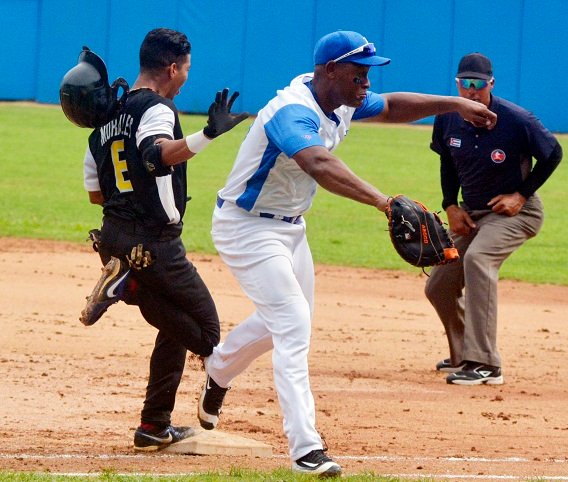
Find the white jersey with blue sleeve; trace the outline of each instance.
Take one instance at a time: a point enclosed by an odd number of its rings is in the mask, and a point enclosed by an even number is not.
[[[314,74],[304,74],[295,78],[287,88],[278,91],[276,96],[260,111],[241,146],[225,187],[219,191],[219,198],[231,202],[253,214],[268,213],[277,216],[295,217],[304,214],[310,207],[317,188],[317,182],[297,165],[292,157],[301,150],[313,146],[322,146],[332,152],[347,135],[352,119],[361,119],[377,115],[385,108],[384,97],[369,91],[362,107],[356,108],[341,106],[329,117],[323,112],[315,99],[310,86]]]

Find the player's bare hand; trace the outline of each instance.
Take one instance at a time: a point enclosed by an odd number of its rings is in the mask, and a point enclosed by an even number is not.
[[[472,123],[475,127],[482,128],[492,129],[495,127],[497,120],[497,115],[491,111],[482,103],[463,98],[464,101],[459,110],[460,113],[465,120]]]
[[[467,212],[462,208],[456,205],[450,205],[446,210],[446,214],[448,218],[449,227],[452,232],[458,235],[465,236],[471,234],[476,227],[476,225]]]
[[[514,216],[518,214],[526,202],[526,198],[518,192],[510,194],[502,194],[494,197],[488,202],[488,206],[491,207],[492,211],[498,214],[509,216]]]

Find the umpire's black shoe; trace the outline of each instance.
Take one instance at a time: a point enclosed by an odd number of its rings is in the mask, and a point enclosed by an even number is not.
[[[304,456],[292,463],[292,470],[298,472],[313,474],[316,474],[323,477],[331,477],[340,476],[341,472],[341,468],[340,465],[333,461],[330,457],[326,456],[324,450],[320,449],[316,450],[313,450]]]
[[[84,325],[89,326],[98,321],[110,305],[114,304],[120,300],[126,288],[129,272],[128,266],[117,258],[111,257],[110,261],[102,268],[102,274],[91,294],[87,299],[86,305],[81,313],[80,320]]]
[[[198,407],[198,417],[201,427],[207,430],[211,430],[215,428],[218,423],[224,398],[229,388],[220,387],[209,375],[206,376],[206,382],[200,397]]]
[[[465,366],[458,372],[450,374],[446,379],[448,384],[467,385],[479,385],[483,384],[494,385],[500,385],[504,383],[504,381],[500,367],[486,365],[476,362],[466,362]]]
[[[459,371],[464,367],[465,363],[466,362],[462,362],[459,366],[455,366],[451,364],[451,360],[449,358],[441,361],[436,364],[436,370],[441,372],[450,373],[454,373]]]
[[[166,427],[155,431],[151,430],[147,430],[141,427],[136,430],[134,437],[134,449],[137,451],[156,451],[194,435],[195,433],[192,427],[176,427],[169,425]]]

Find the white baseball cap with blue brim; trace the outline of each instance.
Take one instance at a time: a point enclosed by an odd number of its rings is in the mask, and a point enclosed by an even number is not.
[[[331,61],[338,63],[348,62],[368,66],[381,66],[390,63],[390,59],[376,55],[376,49],[373,43],[370,43],[365,37],[358,33],[353,31],[337,31],[326,35],[317,42],[314,51],[314,65],[325,64]]]

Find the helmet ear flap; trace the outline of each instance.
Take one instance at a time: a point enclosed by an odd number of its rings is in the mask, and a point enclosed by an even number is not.
[[[111,120],[120,110],[126,99],[129,88],[128,83],[121,77],[114,81],[111,87],[108,82],[108,74],[104,61],[87,47],[83,47],[78,59],[78,64],[66,73],[60,85],[60,100],[62,109],[69,120],[80,127],[96,128],[102,126]],[[120,88],[124,89],[120,100],[116,98]]]
[[[129,90],[129,85],[126,80],[122,77],[118,77],[111,85],[112,98],[117,99],[117,107],[121,109],[126,100]],[[122,87],[123,92],[120,98],[118,100],[118,92]]]

